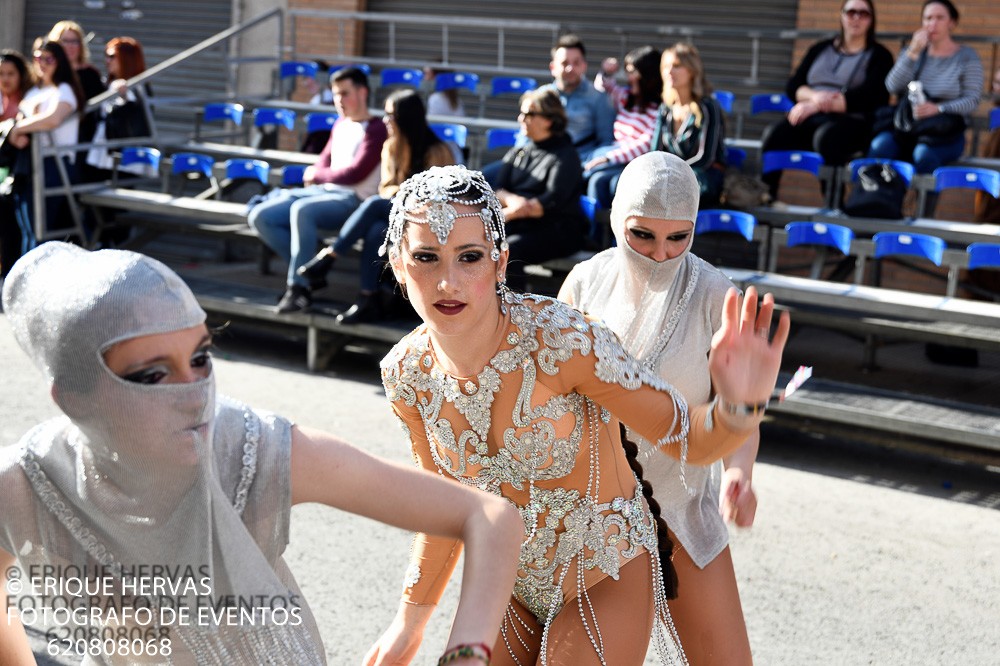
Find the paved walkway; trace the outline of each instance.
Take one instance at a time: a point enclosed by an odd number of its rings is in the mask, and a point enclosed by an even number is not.
[[[757,665],[953,664],[993,666],[1000,650],[1000,468],[954,464],[813,433],[767,427],[754,480],[761,503],[754,528],[733,534],[733,552]],[[409,544],[408,534],[320,506],[303,506],[293,510],[292,541],[286,556],[319,620],[331,665],[355,664],[394,615]],[[408,451],[377,382],[376,357],[347,354],[332,373],[311,374],[304,371],[302,346],[237,327],[222,336],[216,366],[221,391],[259,407],[271,409],[303,424],[329,429],[378,454],[406,461]],[[57,412],[39,375],[13,341],[7,320],[0,314],[0,405],[0,446],[13,444],[26,429]],[[415,664],[433,664],[444,644],[458,586],[452,585],[430,628]]]

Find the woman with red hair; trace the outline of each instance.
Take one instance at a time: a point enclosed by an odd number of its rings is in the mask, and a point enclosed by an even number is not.
[[[101,110],[101,121],[94,136],[94,142],[102,142],[108,139],[145,136],[149,134],[149,129],[144,100],[151,93],[146,85],[142,84],[138,93],[128,88],[126,81],[145,71],[146,67],[142,45],[132,37],[123,36],[111,39],[104,49],[107,71],[106,81],[108,88],[119,94],[105,102]],[[113,168],[113,161],[107,148],[103,146],[95,146],[87,153],[87,164],[99,170],[104,170],[103,177],[108,177],[107,171]],[[140,174],[145,173],[145,165],[129,165],[120,169]]]

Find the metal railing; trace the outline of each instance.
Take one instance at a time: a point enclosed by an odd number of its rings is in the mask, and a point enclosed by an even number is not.
[[[66,166],[60,156],[68,152],[74,153],[95,147],[112,149],[144,143],[159,147],[160,141],[149,103],[143,96],[141,84],[197,55],[268,21],[278,21],[278,42],[274,57],[255,57],[254,61],[279,62],[284,48],[284,12],[281,8],[272,10],[233,26],[178,53],[126,81],[127,88],[140,96],[150,129],[150,136],[63,145],[40,146],[40,141],[31,141],[33,225],[35,236],[39,242],[68,235],[66,229],[49,230],[45,201],[51,197],[65,197],[73,220],[73,231],[83,242],[87,241],[82,212],[73,195],[107,186],[107,182],[72,184]],[[53,187],[45,183],[45,158],[53,158],[59,175],[59,183]],[[88,100],[85,113],[100,108],[102,104],[119,94],[113,90],[109,90]],[[241,61],[248,59],[232,58],[229,63]],[[52,145],[51,133],[45,133]],[[234,74],[230,66],[230,78]]]

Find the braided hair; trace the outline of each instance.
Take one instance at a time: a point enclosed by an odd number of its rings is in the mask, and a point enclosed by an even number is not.
[[[643,478],[643,469],[638,460],[638,446],[628,438],[625,425],[620,423],[621,439],[628,463],[640,482],[643,494],[655,523],[661,573],[667,599],[676,599],[678,592],[678,577],[672,562],[673,543],[669,535],[666,522],[661,516],[661,508],[654,496],[651,484]]]

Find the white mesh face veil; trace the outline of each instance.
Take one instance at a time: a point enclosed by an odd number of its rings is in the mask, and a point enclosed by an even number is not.
[[[404,181],[393,198],[388,230],[384,244],[380,248],[381,255],[395,251],[401,243],[407,222],[422,224],[427,224],[442,245],[446,244],[456,220],[461,217],[477,217],[482,220],[485,238],[492,248],[491,259],[497,261],[502,251],[507,249],[502,208],[492,189],[486,181],[481,172],[470,170],[461,164],[442,167],[433,167]],[[472,212],[458,212],[453,204],[459,204],[472,207]]]
[[[69,419],[44,423],[24,437],[21,464],[42,506],[38,510],[66,530],[47,528],[40,538],[48,563],[110,567],[117,575],[144,566],[162,566],[208,580],[208,586],[188,587],[170,598],[167,604],[196,605],[230,595],[235,598],[288,599],[289,590],[249,533],[230,495],[222,487],[215,466],[219,439],[232,440],[231,418],[218,433],[214,373],[192,383],[144,385],[115,376],[104,362],[104,353],[118,342],[144,336],[181,331],[204,324],[205,314],[184,282],[164,264],[140,254],[115,250],[92,252],[67,244],[50,241],[21,257],[4,283],[3,304],[17,341],[50,381],[54,398]],[[237,655],[254,630],[244,631],[246,625],[209,622],[174,631],[175,654],[203,664],[230,644]]]
[[[726,277],[690,252],[693,235],[685,250],[677,257],[659,263],[634,251],[625,237],[625,223],[631,216],[693,222],[696,218],[700,191],[693,171],[679,157],[656,151],[633,160],[622,173],[612,207],[612,227],[618,245],[575,267],[566,284],[574,305],[593,316],[603,319],[620,338],[623,346],[650,370],[678,389],[692,406],[709,401],[712,392],[707,360],[714,331],[721,319],[722,301],[729,283]],[[727,543],[727,529],[718,512],[718,464],[710,467],[686,466],[664,455],[632,431],[629,436],[640,446],[639,460],[660,504],[662,514],[695,563],[704,568]]]
[[[640,156],[627,165],[620,178],[611,211],[611,225],[618,246],[611,251],[614,258],[605,269],[611,273],[598,280],[592,281],[588,288],[596,290],[587,300],[604,304],[603,319],[619,335],[628,351],[639,359],[644,359],[663,350],[656,343],[659,333],[658,322],[664,321],[676,307],[683,292],[675,288],[679,272],[687,265],[693,234],[684,252],[674,258],[658,262],[635,251],[628,243],[625,233],[625,222],[632,217],[645,217],[669,220],[687,220],[692,222],[692,228],[697,215],[700,192],[696,177],[690,167],[680,158],[662,151],[654,151]]]

